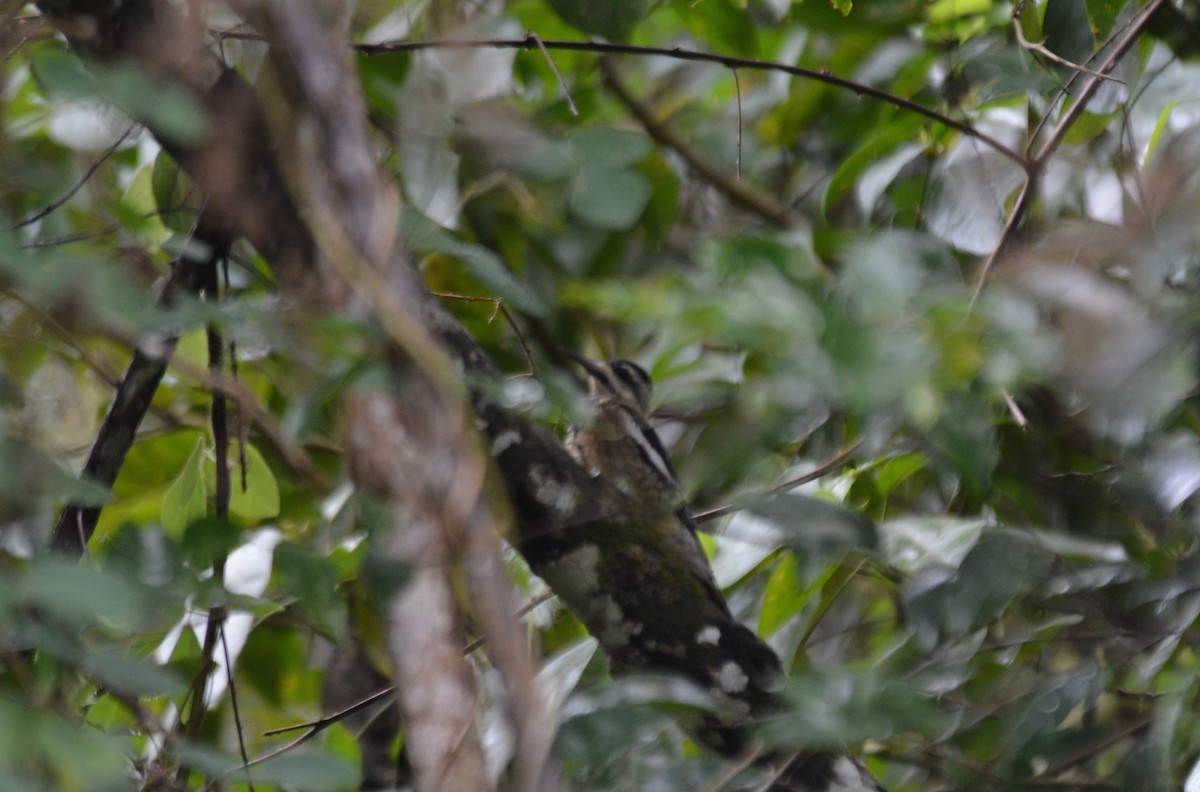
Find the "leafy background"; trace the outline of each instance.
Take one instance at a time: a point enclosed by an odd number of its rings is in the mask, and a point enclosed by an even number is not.
[[[429,284],[510,375],[503,394],[510,407],[560,429],[583,408],[567,373],[550,364],[556,347],[637,359],[655,376],[658,419],[694,508],[704,519],[714,566],[733,609],[784,657],[795,713],[763,728],[764,738],[799,747],[854,745],[888,789],[1192,789],[1200,743],[1195,619],[1200,612],[1200,564],[1194,496],[1200,485],[1196,375],[1198,100],[1195,9],[1143,3],[844,2],[511,0],[451,13],[439,3],[360,3],[351,25],[355,41],[512,38],[535,32],[548,50],[486,47],[356,55],[380,158],[408,202],[400,226]],[[243,789],[237,733],[258,758],[288,739],[261,732],[313,719],[332,708],[327,682],[348,654],[385,669],[378,608],[404,571],[379,568],[369,552],[370,508],[349,489],[340,444],[339,389],[370,372],[371,351],[354,325],[329,318],[301,356],[282,329],[268,269],[251,247],[234,247],[225,301],[155,309],[152,289],[193,225],[197,203],[186,178],[132,114],[179,142],[204,133],[205,117],[184,97],[132,70],[86,70],[31,6],[4,6],[0,157],[0,361],[0,564],[0,787],[30,789],[125,789],[167,750],[228,788]],[[544,661],[543,679],[564,701],[554,756],[577,789],[738,788],[755,782],[695,748],[677,718],[702,703],[672,680],[610,680],[587,635],[512,555],[513,580],[536,603],[525,620]],[[186,332],[112,493],[91,489],[73,477],[137,340],[180,327]],[[236,341],[247,473],[224,522],[208,514],[215,473],[206,426],[205,321]],[[344,721],[253,770],[255,789],[348,789],[362,782],[360,722]],[[1018,153],[1017,161],[980,139],[891,102],[778,72],[669,57],[556,49],[552,42],[594,37],[646,47],[680,48],[826,71],[968,124]],[[222,671],[204,696],[216,714],[185,740],[172,727],[200,669],[205,608],[220,602],[232,609],[226,644],[239,712]],[[82,567],[40,552],[56,507],[67,499],[106,505]],[[1131,29],[1138,34],[1114,76],[1079,104],[1088,75],[1061,61],[1097,65]],[[226,61],[254,79],[265,45],[213,33]],[[497,771],[512,749],[495,701],[479,717]],[[204,572],[228,551],[224,590]],[[238,20],[223,9],[209,20],[214,31],[232,31]],[[489,659],[478,649],[472,657],[486,694]]]

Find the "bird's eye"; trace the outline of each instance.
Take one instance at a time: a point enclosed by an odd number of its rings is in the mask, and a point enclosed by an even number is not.
[[[650,378],[645,369],[638,365],[629,361],[619,360],[610,364],[613,374],[635,393],[645,391],[650,388]]]

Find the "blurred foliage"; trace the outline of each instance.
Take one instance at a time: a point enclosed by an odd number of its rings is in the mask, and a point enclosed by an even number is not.
[[[983,141],[892,104],[783,74],[668,58],[562,51],[438,50],[357,57],[382,162],[408,200],[399,226],[432,289],[511,376],[502,395],[511,407],[559,427],[581,408],[554,348],[637,359],[656,377],[660,423],[695,509],[733,503],[705,537],[732,608],[782,655],[795,709],[764,727],[763,738],[786,748],[865,743],[863,759],[889,789],[1195,789],[1199,768],[1200,460],[1196,338],[1200,283],[1200,81],[1193,10],[1166,5],[1046,162],[1020,230],[976,297],[982,259],[996,249],[1025,170]],[[169,755],[231,789],[245,789],[224,670],[213,676],[206,728],[187,741],[176,727],[200,668],[207,607],[229,608],[228,648],[249,755],[260,756],[282,743],[261,732],[318,717],[330,655],[351,647],[386,668],[378,604],[408,577],[370,552],[385,524],[376,507],[350,490],[339,443],[341,388],[375,372],[359,326],[332,316],[297,338],[274,302],[266,263],[244,242],[233,247],[226,301],[156,308],[154,291],[193,226],[197,196],[149,131],[180,143],[206,134],[201,110],[136,69],[87,70],[30,6],[0,27],[0,428],[0,788],[123,790]],[[518,36],[609,40],[765,59],[843,76],[968,123],[1017,150],[1060,119],[1080,90],[1073,68],[1020,45],[1009,5],[951,0],[933,2],[496,0],[450,20],[435,2],[360,3],[352,28],[357,40]],[[565,702],[556,753],[567,780],[577,789],[708,788],[730,770],[695,746],[678,724],[717,704],[674,679],[610,680],[578,623],[551,598],[527,617],[546,662],[541,679]],[[135,339],[167,330],[184,338],[111,493],[74,479]],[[230,518],[215,519],[202,326],[207,321],[237,343],[238,378],[276,432],[244,416],[246,490],[236,461]],[[1067,61],[1083,62],[1128,28],[1142,2],[1051,0],[1018,4],[1022,36]],[[254,771],[254,789],[353,789],[360,749],[342,724]],[[77,565],[42,553],[56,508],[67,500],[106,506],[87,559]],[[760,193],[805,221],[784,229],[733,197],[738,188]],[[252,80],[264,45],[227,39],[221,56]],[[506,763],[501,705],[488,698],[485,743]],[[650,111],[643,120],[605,84],[608,70]],[[513,582],[532,597],[545,589],[513,555]],[[796,492],[772,490],[837,458]],[[207,571],[228,552],[223,588]],[[756,771],[745,769],[728,787],[753,788]],[[475,651],[483,691],[489,660]],[[724,178],[701,177],[690,156]],[[299,451],[316,475],[290,465]]]

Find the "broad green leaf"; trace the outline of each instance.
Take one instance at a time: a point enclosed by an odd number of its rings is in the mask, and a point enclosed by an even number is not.
[[[171,670],[163,667],[151,665],[118,652],[90,653],[86,659],[85,667],[88,673],[93,675],[109,688],[138,696],[158,696],[176,694],[184,688],[184,681]]]
[[[121,629],[130,629],[144,612],[144,601],[134,585],[106,572],[75,561],[57,557],[40,558],[25,574],[21,582],[20,593],[29,604],[68,622],[79,626],[109,624]]]
[[[182,469],[164,494],[161,510],[161,521],[169,537],[181,539],[188,524],[195,520],[202,518],[207,514],[207,502],[204,477],[204,456],[205,442],[203,437],[198,437]]]
[[[653,149],[653,144],[647,136],[639,133],[607,127],[584,127],[571,135],[570,140],[574,145],[577,155],[583,162],[584,167],[596,167],[601,169],[622,170],[639,162],[647,157]]]
[[[128,210],[124,217],[128,225],[136,229],[147,242],[156,247],[161,245],[170,238],[172,233],[158,216],[159,207],[154,192],[152,167],[147,166],[138,170],[122,197],[122,208]]]
[[[188,234],[192,230],[193,216],[191,212],[186,211],[185,203],[188,195],[188,183],[177,163],[166,151],[160,151],[152,166],[151,183],[155,207],[161,223],[176,234]]]
[[[876,487],[882,497],[887,498],[895,487],[911,476],[925,467],[929,463],[926,455],[920,452],[915,451],[889,458],[875,470]]]
[[[357,787],[359,774],[356,767],[343,759],[329,755],[292,752],[278,756],[252,768],[251,775],[256,784],[278,785],[300,792],[333,792]],[[230,768],[230,777],[237,778],[237,768]]]
[[[768,579],[764,591],[757,629],[758,634],[764,637],[770,637],[802,609],[807,600],[807,587],[801,585],[800,578],[801,572],[794,556],[786,552],[781,554],[780,561]]]
[[[549,0],[550,7],[567,23],[586,33],[602,36],[613,41],[624,41],[644,14],[646,6],[645,0]]]
[[[329,636],[340,637],[345,629],[345,606],[337,591],[338,579],[332,566],[327,560],[308,549],[292,542],[283,542],[276,547],[274,553],[274,575],[280,580],[287,595],[297,599],[297,606],[312,624]]]
[[[1063,58],[1075,64],[1084,64],[1095,50],[1096,42],[1089,18],[1086,0],[1047,0],[1043,21],[1046,48]]]
[[[205,569],[211,566],[217,559],[225,557],[238,545],[241,535],[241,529],[236,525],[228,521],[210,518],[199,518],[189,522],[182,537],[181,547],[185,556],[192,564],[194,568]]]
[[[268,464],[259,451],[250,443],[244,443],[245,458],[244,487],[242,471],[239,460],[239,449],[236,442],[231,444],[228,450],[230,485],[230,513],[249,523],[255,523],[278,516],[280,508],[280,497],[278,484]],[[210,496],[215,489],[215,460],[208,458],[205,467],[205,478]]]
[[[570,208],[582,220],[593,227],[613,231],[624,231],[632,227],[640,217],[652,192],[649,183],[643,175],[634,171],[621,171],[613,172],[593,167],[585,167],[574,185],[570,201]]]
[[[409,244],[422,253],[437,252],[456,258],[465,265],[469,273],[490,289],[510,307],[533,316],[544,316],[549,311],[536,292],[517,278],[494,252],[480,245],[458,239],[415,210],[408,208],[403,211],[401,217],[401,234]]]

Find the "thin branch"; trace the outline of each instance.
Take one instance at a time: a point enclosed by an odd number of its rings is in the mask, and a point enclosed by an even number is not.
[[[743,115],[741,97],[741,91],[739,74],[737,69],[731,70],[735,86],[735,94],[737,113],[736,160],[735,158],[735,175],[738,182],[742,181],[742,167],[743,123]]]
[[[995,245],[982,265],[969,305],[970,309],[974,306],[981,294],[991,270],[1009,244],[1017,226],[1023,218],[1032,197],[1034,181],[1028,174],[1015,200]]]
[[[623,83],[609,59],[601,58],[600,64],[606,86],[640,123],[653,140],[661,145],[675,151],[698,176],[712,184],[728,196],[732,202],[757,214],[772,224],[786,228],[801,227],[804,223],[803,219],[778,203],[771,197],[730,176],[685,141],[679,138],[666,124],[662,123],[648,107],[641,103]]]
[[[1025,36],[1020,19],[1021,12],[1025,4],[1024,0],[1014,7],[1012,15],[1013,26],[1015,35],[1018,42],[1024,49],[1040,55],[1053,62],[1078,72],[1084,73],[1103,80],[1108,80],[1123,85],[1127,84],[1123,80],[1091,69],[1084,65],[1077,64],[1056,54],[1045,47],[1043,43],[1030,42]]]
[[[533,33],[528,34],[534,40],[544,56],[552,73],[553,73],[558,83],[572,115],[578,117],[579,112],[571,97],[569,88],[549,53],[541,38]]]
[[[519,609],[516,615],[517,620],[523,618],[543,603],[551,599],[554,595],[553,591],[548,590],[534,597]],[[482,635],[470,641],[465,647],[463,651],[464,655],[469,654],[482,645],[486,637]]]
[[[459,294],[446,292],[434,292],[434,296],[446,299],[452,299],[467,302],[486,302],[494,304],[494,311],[489,323],[494,319],[497,313],[502,314],[516,336],[526,363],[529,369],[528,373],[531,377],[536,371],[536,364],[526,339],[511,313],[504,304],[502,298]]]
[[[376,692],[348,707],[314,721],[277,728],[263,732],[263,736],[273,736],[302,729],[311,729],[319,731],[364,709],[377,702],[396,691],[397,686],[393,685]],[[306,735],[303,739],[308,739],[312,735]]]
[[[728,68],[780,72],[834,86],[861,96],[875,99],[922,116],[979,140],[1024,167],[1025,161],[1021,155],[997,139],[977,129],[970,124],[950,117],[936,110],[880,89],[833,75],[826,70],[815,70],[789,64],[709,53],[680,47],[650,47],[607,42],[536,39],[530,35],[519,39],[454,39],[386,42],[374,44],[355,43],[351,45],[356,51],[371,55],[437,49],[460,49],[493,48],[530,50],[540,45],[549,50],[584,51],[592,53],[666,57],[681,60],[719,64]],[[264,40],[263,35],[255,33],[210,31],[216,39]]]
[[[63,205],[80,190],[101,166],[105,162],[114,154],[139,125],[133,122],[120,136],[87,170],[80,179],[61,196],[47,205],[22,219],[8,228],[14,230],[31,224],[45,217]]]
[[[239,748],[246,774],[246,782],[250,792],[254,792],[253,782],[249,770],[249,761],[241,718],[232,665],[225,633],[222,630],[221,641],[225,662],[227,681],[238,740]]]
[[[1072,103],[1063,114],[1034,158],[1034,164],[1040,167],[1057,149],[1070,128],[1080,115],[1103,82],[1099,77],[1092,77],[1083,87]],[[1106,74],[1113,69],[1141,34],[1153,15],[1165,0],[1150,0],[1138,13],[1130,23],[1124,35],[1114,46],[1112,50],[1095,70],[1101,74]]]
[[[764,490],[761,494],[770,495],[778,495],[824,476],[836,470],[856,451],[863,441],[860,439],[838,451],[833,457],[812,470]],[[728,504],[697,512],[691,516],[698,523],[708,522],[738,511],[739,507],[734,504]]]

